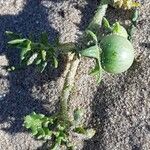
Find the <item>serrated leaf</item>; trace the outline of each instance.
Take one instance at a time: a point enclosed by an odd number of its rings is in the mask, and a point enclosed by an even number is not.
[[[42,119],[40,117],[34,114],[32,114],[25,117],[25,121],[24,124],[25,122],[25,127],[28,128],[34,128],[32,129],[37,128],[42,126],[42,123],[40,119]]]
[[[45,132],[45,136],[44,139],[50,139],[52,135],[52,131],[51,131],[47,128],[43,128],[44,132]]]
[[[31,128],[32,135],[35,136],[39,133],[38,132],[37,128]]]
[[[41,139],[45,137],[45,133],[43,129],[44,128],[41,128],[37,129],[38,133],[36,134],[36,138],[39,139]]]
[[[51,137],[52,133],[49,129],[48,126],[48,124],[47,126],[43,126],[43,124],[46,124],[46,122],[50,119],[46,117],[42,114],[36,114],[34,111],[32,114],[28,115],[24,118],[24,125],[27,129],[31,129],[33,135],[37,137],[39,139],[43,138],[46,139]]]

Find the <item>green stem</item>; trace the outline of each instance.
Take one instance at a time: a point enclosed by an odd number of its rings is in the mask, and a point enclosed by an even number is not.
[[[89,25],[87,29],[93,31],[96,35],[98,33],[99,29],[101,26],[103,17],[105,16],[107,8],[108,8],[108,0],[101,0],[101,2],[97,9],[95,13],[95,15]]]
[[[70,64],[67,75],[66,76],[62,91],[61,98],[61,110],[60,112],[63,119],[63,120],[67,120],[69,119],[68,106],[68,101],[70,94],[71,91],[74,84],[75,77],[76,73],[80,60],[75,54],[74,54],[73,58]],[[88,27],[88,29],[94,32],[97,32],[99,29],[102,23],[103,16],[105,15],[107,7],[108,7],[108,0],[102,0],[95,14],[95,15],[92,20]]]

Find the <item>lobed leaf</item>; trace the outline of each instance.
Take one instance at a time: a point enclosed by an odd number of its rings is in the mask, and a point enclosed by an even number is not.
[[[24,118],[24,125],[26,128],[31,130],[32,134],[38,138],[39,139],[43,138],[46,139],[50,138],[52,135],[52,130],[51,132],[48,126],[53,123],[53,119],[51,118],[45,117],[45,115],[41,114],[36,114],[34,111],[32,114],[28,115]]]

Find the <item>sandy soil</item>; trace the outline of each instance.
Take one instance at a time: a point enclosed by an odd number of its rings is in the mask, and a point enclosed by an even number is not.
[[[6,1],[0,0],[0,85],[0,150],[33,150],[40,149],[45,150],[42,146],[43,142],[33,139],[31,135],[22,127],[23,117],[33,111],[44,113],[48,115],[56,111],[60,92],[59,84],[63,69],[63,65],[60,66],[58,70],[48,68],[43,74],[39,74],[34,68],[30,68],[13,73],[9,73],[1,66],[16,64],[18,61],[18,51],[13,49],[8,49],[6,45],[7,40],[4,34],[5,31],[8,30],[23,34],[25,36],[32,32],[37,38],[41,31],[47,31],[49,35],[49,40],[53,41],[56,36],[60,33],[61,41],[66,42],[71,41],[73,42],[78,40],[78,37],[84,29],[92,16],[97,4],[97,0],[82,1],[84,0],[70,0],[66,1],[58,0],[39,0],[35,1],[31,0],[8,0]],[[149,0],[143,0],[142,3],[139,23],[137,32],[134,36],[134,45],[136,52],[136,58],[137,60],[127,72],[119,75],[115,75],[105,74],[101,83],[97,86],[94,79],[87,74],[93,64],[93,60],[86,59],[81,62],[77,73],[75,86],[70,99],[70,108],[74,109],[79,106],[86,109],[85,120],[86,124],[95,128],[97,132],[93,139],[89,141],[85,141],[81,147],[86,150],[150,150],[150,4]],[[119,18],[120,21],[129,17],[127,13],[119,12],[110,8],[106,16],[112,20]]]

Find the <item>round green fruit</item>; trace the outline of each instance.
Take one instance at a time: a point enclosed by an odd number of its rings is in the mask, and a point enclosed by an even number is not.
[[[134,60],[134,49],[131,43],[126,38],[115,34],[110,34],[112,35],[105,36],[100,43],[100,46],[102,50],[101,57],[101,64],[103,69],[107,72],[117,74],[117,73],[121,73],[127,70],[132,64]]]

